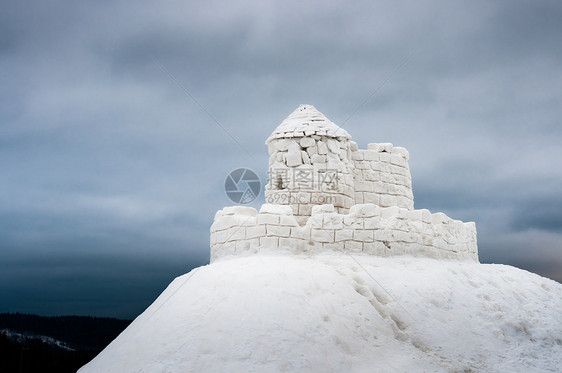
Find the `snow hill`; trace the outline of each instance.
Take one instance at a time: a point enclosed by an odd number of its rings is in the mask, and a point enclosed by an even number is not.
[[[510,266],[403,256],[388,258],[357,254],[323,254],[312,256],[263,251],[252,256],[223,258],[175,279],[153,304],[99,355],[78,372],[423,372],[559,372],[562,365],[562,284]]]
[[[274,171],[265,190],[266,202],[259,210],[242,206],[228,206],[217,212],[211,231],[211,263],[174,280],[155,302],[81,372],[458,372],[507,372],[558,371],[562,364],[562,284],[510,266],[479,264],[475,224],[454,220],[441,213],[414,209],[408,150],[388,143],[369,143],[366,149],[359,149],[349,134],[310,105],[301,105],[282,122],[267,140],[270,170]],[[335,179],[325,178],[332,172]]]

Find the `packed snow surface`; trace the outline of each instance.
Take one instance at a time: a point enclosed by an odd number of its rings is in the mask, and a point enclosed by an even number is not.
[[[153,304],[98,356],[79,371],[86,372],[528,372],[559,371],[562,364],[562,284],[510,266],[406,257],[387,258],[357,255],[318,255],[313,257],[261,253],[247,257],[225,258],[175,279]]]

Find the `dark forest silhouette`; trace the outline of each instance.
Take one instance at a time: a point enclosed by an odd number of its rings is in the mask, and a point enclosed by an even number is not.
[[[59,316],[49,317],[34,315],[14,313],[0,313],[0,372],[74,372],[93,358],[125,329],[132,321],[110,318],[101,318],[85,316]],[[53,340],[60,342],[60,344],[53,343]]]

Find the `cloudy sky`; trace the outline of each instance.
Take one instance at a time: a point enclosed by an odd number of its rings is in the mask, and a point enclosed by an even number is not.
[[[266,179],[268,153],[264,141],[274,128],[301,103],[313,104],[335,123],[342,124],[374,91],[378,92],[343,125],[363,149],[370,142],[390,142],[409,149],[416,208],[425,208],[477,224],[481,262],[511,264],[562,282],[562,3],[554,1],[343,2],[261,1],[257,2],[117,1],[2,1],[0,11],[0,311],[134,317],[146,308],[173,278],[209,261],[209,230],[215,211],[231,203],[223,192],[224,178],[234,168],[249,167]],[[262,194],[253,206],[264,203]]]

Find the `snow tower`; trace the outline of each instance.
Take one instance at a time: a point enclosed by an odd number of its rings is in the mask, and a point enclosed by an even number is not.
[[[405,148],[395,147],[390,143],[370,143],[366,150],[360,149],[347,132],[332,122],[311,105],[301,105],[277,127],[266,141],[269,153],[269,179],[265,189],[266,204],[258,211],[250,207],[239,206],[227,207],[217,212],[211,231],[211,261],[226,255],[247,255],[262,250],[285,250],[296,253],[313,253],[332,250],[343,250],[383,256],[408,255],[458,259],[478,261],[478,256],[475,224],[454,220],[441,213],[431,213],[426,209],[415,210],[408,160],[410,155]]]

